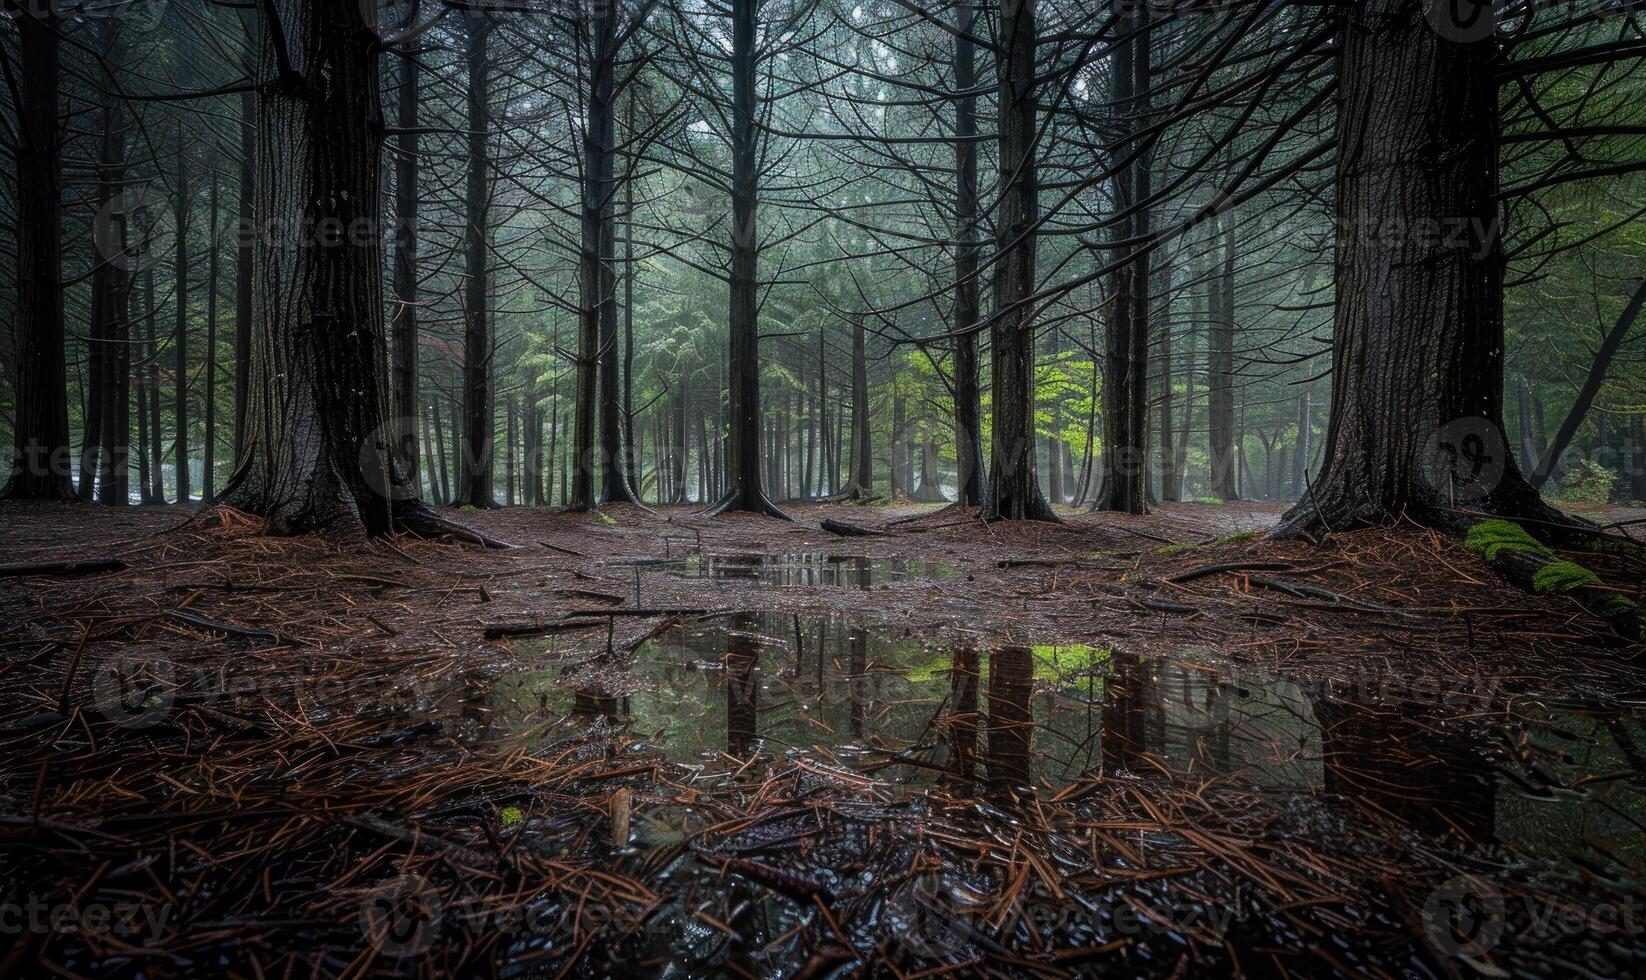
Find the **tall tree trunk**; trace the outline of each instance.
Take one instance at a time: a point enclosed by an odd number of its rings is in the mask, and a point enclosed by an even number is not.
[[[981,315],[979,275],[979,209],[977,132],[977,100],[974,94],[966,94],[956,101],[956,208],[955,289],[952,329],[965,330],[977,323]],[[981,404],[977,334],[969,330],[954,340],[953,388],[957,466],[957,504],[963,508],[982,505],[984,467],[981,438]],[[957,32],[954,43],[955,91],[972,93],[977,86],[975,44],[971,39],[976,20],[976,6],[966,1],[956,6]]]
[[[1312,434],[1311,429],[1312,425],[1310,393],[1306,390],[1297,398],[1297,431],[1292,462],[1294,492],[1299,499],[1304,496],[1312,479],[1308,467],[1313,449],[1311,440]]]
[[[448,466],[448,458],[445,440],[445,426],[440,414],[440,397],[435,397],[430,403],[433,420],[435,443],[435,454],[438,461],[439,486],[437,496],[440,501],[453,501],[452,486]]]
[[[844,495],[853,501],[873,497],[872,436],[869,414],[869,402],[866,349],[866,328],[862,320],[853,323],[852,370],[853,374],[851,424],[852,438],[851,461],[851,474]]]
[[[1013,520],[1057,520],[1041,491],[1035,463],[1034,315],[1026,300],[1035,291],[1035,227],[1040,218],[1039,181],[1035,173],[1036,107],[1036,10],[1039,0],[1020,0],[1001,9],[999,35],[1002,48],[999,69],[1000,206],[995,235],[994,319],[990,332],[994,419],[988,499],[983,510],[986,518]]]
[[[637,269],[634,254],[634,237],[635,225],[633,160],[625,162],[628,169],[623,180],[625,195],[624,209],[623,308],[623,326],[624,346],[622,376],[622,416],[625,448],[623,472],[630,482],[639,480],[639,452],[635,444],[633,392],[634,388],[634,297]],[[627,122],[626,131],[631,139],[634,134],[634,98],[632,92],[627,103]],[[644,496],[639,487],[633,487],[637,501]]]
[[[762,426],[761,412],[758,304],[759,246],[757,225],[760,131],[757,116],[757,25],[760,0],[731,0],[731,46],[729,66],[732,81],[731,132],[731,234],[728,373],[730,400],[729,450],[726,454],[726,494],[712,511],[749,511],[789,519],[768,497],[762,479],[760,449]]]
[[[420,109],[420,70],[413,52],[408,50],[399,57],[398,128],[395,168],[396,215],[395,220],[394,309],[390,328],[391,351],[392,408],[396,455],[406,481],[418,486],[419,460],[416,425],[419,414],[418,367],[419,330],[418,321],[418,270],[419,140],[417,131]]]
[[[1232,217],[1221,218],[1222,240],[1216,269],[1208,286],[1211,316],[1208,333],[1208,381],[1209,495],[1226,500],[1239,499],[1236,483],[1234,388],[1234,225]]]
[[[256,210],[257,112],[256,92],[243,92],[240,101],[240,159],[236,267],[236,308],[234,388],[234,453],[237,466],[244,458],[249,448],[246,422],[250,398],[250,378],[253,322],[254,318],[254,258]]]
[[[1497,209],[1499,120],[1497,97],[1501,61],[1496,40],[1456,41],[1431,29],[1417,0],[1351,8],[1339,53],[1336,287],[1333,340],[1333,386],[1325,465],[1308,498],[1286,514],[1276,534],[1300,534],[1380,524],[1402,517],[1454,530],[1471,522],[1460,510],[1564,521],[1526,482],[1504,442],[1502,419],[1504,325],[1502,300],[1504,257]],[[1438,243],[1433,236],[1364,233],[1388,221],[1409,229],[1444,221],[1451,234]]]
[[[1174,393],[1173,386],[1174,356],[1171,317],[1165,316],[1159,332],[1160,342],[1157,377],[1159,381],[1158,410],[1159,456],[1161,472],[1161,500],[1166,501],[1181,501],[1181,474],[1176,465],[1176,437],[1174,431]]]
[[[215,477],[217,336],[217,320],[219,257],[217,230],[220,217],[219,183],[215,169],[211,176],[209,195],[210,234],[208,239],[207,312],[207,333],[205,350],[203,423],[204,427],[202,488],[202,506],[209,506],[215,501],[216,483]]]
[[[157,320],[158,312],[156,301],[153,262],[144,269],[146,348],[146,367],[147,411],[149,432],[148,452],[150,481],[148,489],[148,503],[165,504],[161,435],[161,419],[158,363],[160,355]],[[152,259],[152,242],[145,245],[145,259]]]
[[[342,229],[343,241],[321,239],[307,249],[291,238],[261,238],[257,252],[259,289],[251,379],[254,395],[248,422],[256,444],[223,499],[239,509],[263,516],[271,533],[302,533],[353,515],[371,537],[399,530],[436,534],[456,527],[427,508],[397,468],[388,414],[386,330],[382,288],[381,199],[382,116],[375,33],[363,5],[315,0],[271,0],[261,60],[257,214],[284,228]]]
[[[466,11],[467,114],[466,275],[464,307],[463,442],[459,468],[459,502],[477,508],[496,507],[493,484],[494,429],[493,394],[493,342],[489,311],[488,241],[489,221],[489,36],[493,26],[489,14],[481,10]]]
[[[176,241],[176,268],[174,288],[175,316],[174,351],[175,364],[174,389],[174,415],[175,437],[173,449],[178,505],[189,505],[192,496],[188,451],[188,392],[189,386],[187,328],[188,317],[189,251],[188,222],[190,215],[189,159],[185,147],[185,133],[179,121],[175,159],[176,196],[173,203]]]
[[[1187,454],[1194,413],[1196,369],[1195,345],[1200,319],[1205,315],[1204,294],[1197,286],[1204,273],[1196,262],[1190,266],[1189,285],[1191,300],[1190,324],[1183,347],[1185,394],[1175,453],[1174,468],[1177,475],[1181,499],[1187,475]]]
[[[106,345],[101,362],[102,375],[100,416],[102,423],[99,498],[104,505],[126,506],[129,502],[130,384],[131,355],[129,306],[130,294],[129,215],[125,206],[110,207],[108,223],[97,231],[105,237],[98,250],[104,281],[100,299]],[[124,101],[112,90],[106,94],[102,118],[103,131],[98,175],[100,191],[107,194],[106,202],[125,201],[126,149]],[[124,70],[124,49],[120,34],[120,18],[110,17],[103,20],[103,56],[111,72]]]
[[[505,464],[505,491],[504,502],[506,506],[514,506],[517,501],[516,494],[518,431],[515,396],[511,392],[505,400],[506,443]]]
[[[61,135],[59,115],[59,33],[63,25],[55,4],[20,4],[7,0],[5,9],[17,25],[21,69],[18,129],[14,158],[16,176],[17,260],[13,379],[15,393],[13,453],[5,495],[13,498],[68,500],[74,498],[67,402],[62,284],[61,183]]]
[[[584,231],[593,233],[592,241],[585,237],[582,246],[584,286],[581,306],[592,306],[584,314],[598,317],[601,502],[635,502],[626,474],[623,441],[623,385],[617,336],[615,181],[616,137],[615,77],[619,52],[619,6],[602,2],[592,7],[593,48],[586,110],[588,119],[584,133]]]
[[[1517,386],[1518,422],[1521,455],[1520,462],[1523,469],[1529,471],[1534,470],[1539,462],[1533,434],[1532,419],[1527,379],[1523,373],[1519,375]]]
[[[1112,312],[1106,339],[1104,366],[1104,416],[1103,489],[1096,509],[1141,514],[1147,511],[1148,348],[1150,301],[1150,254],[1125,245],[1115,249],[1115,259],[1132,258],[1114,272]],[[1110,167],[1116,169],[1116,208],[1127,214],[1116,226],[1116,240],[1123,243],[1149,234],[1149,212],[1145,203],[1150,194],[1148,153],[1141,148],[1148,138],[1131,120],[1150,84],[1150,46],[1146,13],[1135,13],[1122,27],[1136,32],[1114,55],[1111,76],[1112,97],[1127,122],[1111,153]]]

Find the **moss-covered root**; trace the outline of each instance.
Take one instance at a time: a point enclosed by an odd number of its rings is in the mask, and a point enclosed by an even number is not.
[[[1579,564],[1558,558],[1549,548],[1531,536],[1520,523],[1493,518],[1475,523],[1467,532],[1466,546],[1512,582],[1539,594],[1568,595],[1590,612],[1608,622],[1619,635],[1631,641],[1641,641],[1644,631],[1642,610],[1632,599],[1605,588],[1593,572]]]

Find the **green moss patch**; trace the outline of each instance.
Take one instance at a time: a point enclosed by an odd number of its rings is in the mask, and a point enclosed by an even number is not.
[[[1484,520],[1469,528],[1465,543],[1467,548],[1489,561],[1496,561],[1501,551],[1506,550],[1552,559],[1554,554],[1545,546],[1532,537],[1520,524],[1506,520]]]
[[[1579,588],[1598,585],[1600,580],[1593,572],[1575,563],[1567,561],[1556,561],[1541,568],[1534,574],[1533,585],[1534,589],[1538,594],[1567,593]]]

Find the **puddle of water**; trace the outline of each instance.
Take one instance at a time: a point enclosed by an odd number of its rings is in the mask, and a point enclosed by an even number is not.
[[[708,555],[688,557],[662,567],[681,577],[747,581],[769,586],[788,587],[868,589],[884,584],[914,580],[944,581],[960,577],[961,572],[952,566],[918,560],[835,555],[811,552],[774,555]]]
[[[676,762],[713,768],[758,753],[814,752],[881,777],[1019,794],[1052,790],[1091,770],[1230,779],[1251,790],[1343,807],[1404,832],[1480,845],[1501,844],[1527,857],[1567,858],[1637,872],[1646,871],[1646,733],[1641,712],[1561,707],[1495,690],[1418,696],[1230,669],[1204,654],[1158,659],[1098,646],[1040,645],[982,649],[930,642],[906,628],[878,626],[844,617],[743,613],[682,624],[636,649],[626,670],[596,657],[538,673],[515,675],[485,689],[487,728],[520,731],[569,714],[624,728]]]

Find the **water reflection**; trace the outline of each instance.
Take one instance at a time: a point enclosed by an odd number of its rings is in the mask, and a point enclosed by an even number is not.
[[[1591,714],[1524,699],[1452,703],[1371,696],[1345,685],[1235,670],[1201,653],[1163,658],[1121,648],[1073,645],[1014,645],[992,648],[933,642],[904,628],[843,617],[744,613],[680,624],[639,648],[627,664],[602,666],[598,685],[550,672],[517,681],[508,701],[620,723],[677,762],[710,767],[723,754],[747,761],[821,749],[832,762],[858,766],[877,777],[1011,799],[1058,788],[1087,772],[1126,773],[1132,778],[1228,779],[1252,791],[1317,799],[1321,805],[1422,833],[1558,856],[1580,849],[1636,867],[1646,866],[1646,789],[1640,760],[1646,741],[1638,713]],[[483,716],[494,730],[507,706]],[[467,704],[463,716],[482,722]]]
[[[900,558],[875,558],[814,553],[792,553],[777,555],[709,555],[688,557],[675,562],[653,564],[682,577],[743,581],[778,587],[868,589],[881,584],[920,579],[938,581],[956,578],[961,574],[955,567],[930,562]]]
[[[1029,647],[1011,646],[994,649],[989,665],[987,733],[985,767],[990,791],[999,796],[1032,796],[1032,753],[1035,722],[1033,714],[1033,652]]]

